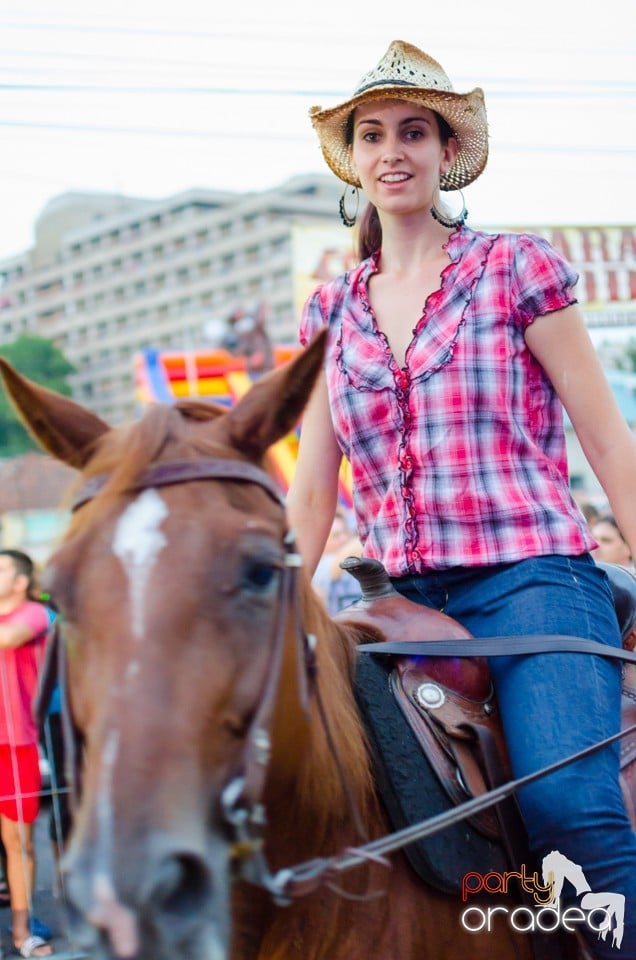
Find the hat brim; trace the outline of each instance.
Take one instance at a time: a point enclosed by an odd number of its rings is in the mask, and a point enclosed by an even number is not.
[[[460,189],[474,181],[484,169],[488,156],[488,138],[486,114],[483,90],[479,87],[465,94],[439,90],[410,87],[406,85],[380,84],[363,91],[344,103],[332,108],[324,109],[315,106],[310,112],[311,122],[318,135],[323,155],[330,169],[343,181],[354,186],[361,186],[352,166],[350,146],[347,142],[347,125],[350,114],[360,105],[371,102],[392,99],[412,102],[432,110],[444,118],[455,134],[458,144],[458,155],[452,167],[441,177],[440,188],[444,190]]]

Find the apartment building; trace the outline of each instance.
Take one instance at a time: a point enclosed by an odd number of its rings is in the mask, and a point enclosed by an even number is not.
[[[63,194],[49,203],[36,223],[34,248],[0,262],[0,343],[12,341],[19,333],[31,333],[53,340],[78,370],[72,381],[74,397],[114,425],[135,415],[133,355],[141,349],[192,350],[208,348],[233,310],[265,304],[269,334],[275,342],[295,342],[302,300],[320,280],[343,271],[352,261],[352,233],[338,223],[337,212],[341,186],[332,176],[297,176],[271,190],[245,194],[196,189],[156,201],[111,194]],[[581,275],[576,292],[590,326],[617,325],[636,328],[636,232],[632,226],[497,226],[492,229],[530,230],[545,237],[559,249]]]
[[[11,341],[22,332],[52,339],[78,370],[72,381],[74,396],[109,422],[118,423],[134,415],[133,353],[143,348],[188,349],[203,348],[222,322],[234,309],[265,302],[270,336],[277,342],[294,341],[298,322],[294,297],[294,229],[325,224],[337,230],[339,186],[332,177],[299,176],[272,190],[248,194],[195,189],[157,201],[106,194],[64,194],[49,203],[36,223],[34,249],[0,262],[0,343]]]

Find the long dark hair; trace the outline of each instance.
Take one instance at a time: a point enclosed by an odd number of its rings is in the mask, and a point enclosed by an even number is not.
[[[373,204],[367,203],[359,222],[358,235],[358,246],[357,253],[360,260],[364,260],[380,249],[382,242],[382,231],[377,209]],[[446,145],[450,139],[457,136],[446,120],[436,111],[432,111],[437,121],[439,137],[442,144]],[[346,128],[346,139],[349,146],[353,144],[354,122],[354,110],[348,117]]]

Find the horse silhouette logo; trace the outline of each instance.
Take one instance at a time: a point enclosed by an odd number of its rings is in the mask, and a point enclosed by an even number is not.
[[[605,941],[611,929],[612,935],[612,946],[620,949],[624,931],[625,895],[608,892],[593,892],[581,867],[557,851],[552,851],[543,858],[542,865],[543,883],[552,887],[552,900],[547,906],[555,907],[566,879],[575,887],[581,909],[588,911],[588,923],[593,914],[600,913],[604,915],[599,925],[592,928],[597,931],[599,939]]]

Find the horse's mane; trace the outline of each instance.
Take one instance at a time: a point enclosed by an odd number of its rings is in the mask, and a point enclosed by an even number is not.
[[[301,605],[304,629],[317,637],[317,673],[320,695],[324,703],[331,734],[336,744],[338,759],[362,820],[367,825],[379,817],[365,733],[357,709],[353,692],[356,643],[360,641],[358,628],[333,621],[306,579],[302,585]],[[305,835],[303,842],[307,848],[307,824],[311,823],[311,841],[317,850],[328,850],[330,838],[337,848],[339,840],[334,834],[334,822],[341,825],[351,811],[347,791],[337,774],[332,750],[317,707],[314,702],[309,748],[296,778],[296,791],[293,800],[294,807],[287,812],[291,820],[295,813]]]
[[[182,401],[174,405],[155,404],[148,407],[143,417],[138,421],[109,431],[101,440],[85,472],[85,477],[101,473],[112,473],[104,492],[108,495],[118,495],[128,490],[141,471],[151,463],[168,456],[185,458],[212,451],[219,452],[218,446],[211,442],[205,432],[191,429],[194,424],[218,419],[222,412],[219,408],[207,403],[194,401]],[[225,455],[230,455],[226,448]]]

